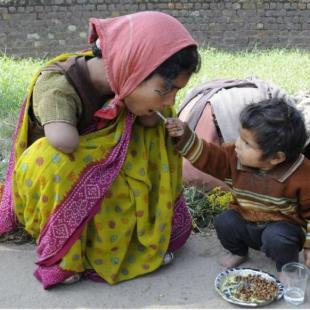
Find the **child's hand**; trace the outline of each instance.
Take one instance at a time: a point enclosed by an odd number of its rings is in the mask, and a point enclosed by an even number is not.
[[[188,145],[195,140],[195,133],[191,130],[186,122],[182,122],[182,121],[176,118],[168,118],[165,124],[165,126],[170,136],[171,137],[172,137],[175,148],[179,151],[181,155],[185,154],[183,150],[186,145]],[[187,152],[190,148],[186,148]]]
[[[187,126],[188,125],[177,118],[168,118],[165,124],[165,126],[170,136],[173,137],[181,138],[184,134]]]

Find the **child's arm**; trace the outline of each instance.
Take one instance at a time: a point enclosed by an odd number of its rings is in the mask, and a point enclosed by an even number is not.
[[[49,143],[58,150],[64,153],[68,154],[74,152],[79,146],[79,134],[77,128],[70,124],[62,122],[52,122],[45,125],[44,126],[45,137],[46,136]]]
[[[215,145],[216,144],[208,143],[198,137],[195,132],[192,131],[187,124],[176,118],[168,118],[165,126],[170,136],[173,137],[176,142],[175,146],[181,155],[190,161],[197,169],[223,180],[227,178],[231,177],[230,161],[233,151],[232,147],[228,148]]]

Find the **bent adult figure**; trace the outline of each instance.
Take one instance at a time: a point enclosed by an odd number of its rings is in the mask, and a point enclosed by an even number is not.
[[[50,62],[35,76],[22,107],[14,136],[4,192],[1,203],[0,233],[13,230],[18,220],[37,241],[37,267],[35,275],[45,288],[77,279],[83,274],[112,284],[154,271],[172,256],[167,254],[176,250],[184,244],[191,232],[191,220],[182,197],[181,159],[174,150],[173,145],[155,111],[159,111],[167,117],[174,115],[173,105],[177,91],[186,85],[192,73],[198,70],[199,60],[196,43],[182,24],[169,15],[158,12],[141,12],[125,16],[106,19],[91,18],[89,42],[93,44],[93,51],[61,55]]]
[[[289,95],[276,85],[268,81],[255,77],[249,77],[245,79],[223,79],[211,80],[201,84],[196,87],[186,96],[179,109],[178,114],[180,119],[187,122],[192,130],[194,130],[199,137],[211,142],[219,145],[225,143],[234,143],[238,137],[240,127],[239,116],[242,109],[246,106],[252,103],[256,103],[273,98],[283,99],[287,103],[297,107],[301,112],[305,118],[308,137],[310,134],[309,98],[305,101]],[[218,179],[203,172],[192,166],[188,160],[184,159],[183,166],[183,180],[186,185],[194,185],[206,191],[210,190],[217,186],[228,189],[227,185]],[[309,159],[309,138],[304,149],[305,154]]]

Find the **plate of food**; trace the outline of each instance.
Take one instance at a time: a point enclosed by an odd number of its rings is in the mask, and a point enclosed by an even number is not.
[[[273,275],[261,270],[249,268],[232,268],[218,274],[215,280],[215,290],[221,295],[223,299],[231,303],[248,307],[257,307],[266,305],[283,297],[284,289],[282,283]]]

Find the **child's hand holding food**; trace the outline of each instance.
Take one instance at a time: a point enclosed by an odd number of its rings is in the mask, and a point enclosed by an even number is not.
[[[188,125],[177,118],[167,118],[165,125],[166,128],[168,132],[171,137],[179,138],[183,138],[182,137],[187,130],[188,129]]]
[[[177,118],[168,118],[165,123],[165,126],[169,134],[172,138],[174,142],[176,148],[180,153],[182,155],[187,153],[187,152],[192,146],[196,138],[196,134],[191,130],[186,122],[183,122]]]

